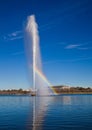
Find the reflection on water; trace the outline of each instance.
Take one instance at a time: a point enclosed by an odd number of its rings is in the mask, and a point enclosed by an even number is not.
[[[58,100],[60,99],[55,97],[57,96],[50,96],[46,97],[42,96],[37,96],[39,97],[33,97],[33,130],[42,130],[43,129],[42,124],[43,126],[45,116],[47,111],[48,111],[49,107],[49,105],[53,103],[53,101],[56,102],[60,101]],[[71,104],[71,97],[69,96],[63,96],[62,98],[62,102],[64,105],[69,104]]]
[[[20,96],[0,96],[0,130],[57,130],[55,129],[62,130],[79,130],[77,129],[86,130],[92,130],[92,95],[61,95],[63,96],[58,96],[40,97]]]
[[[40,97],[34,97],[33,104],[33,130],[40,130],[44,128],[42,128],[42,124],[43,124],[46,113],[46,112],[48,109],[49,105],[51,102],[51,98],[47,97],[43,97],[39,96]]]

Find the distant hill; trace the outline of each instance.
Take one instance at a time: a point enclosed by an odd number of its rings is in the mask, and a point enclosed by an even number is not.
[[[92,88],[88,87],[87,88],[81,87],[72,87],[66,86],[60,85],[62,86],[54,86],[52,87],[57,94],[91,94],[92,92]]]

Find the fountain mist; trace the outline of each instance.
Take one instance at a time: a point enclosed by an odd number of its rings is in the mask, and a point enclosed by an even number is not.
[[[30,73],[32,74],[33,84],[32,82],[33,86],[33,90],[37,90],[37,95],[52,95],[53,93],[51,88],[49,87],[52,86],[48,81],[44,75],[42,69],[42,65],[40,52],[39,41],[38,26],[35,20],[35,16],[33,15],[29,16],[27,19],[27,23],[25,29],[25,46],[27,55],[29,70],[30,68]]]

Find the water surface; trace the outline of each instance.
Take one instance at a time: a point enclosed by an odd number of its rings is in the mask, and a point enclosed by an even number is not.
[[[92,95],[61,95],[63,96],[58,96],[40,97],[20,96],[0,96],[0,130],[43,130],[86,130],[92,130]]]

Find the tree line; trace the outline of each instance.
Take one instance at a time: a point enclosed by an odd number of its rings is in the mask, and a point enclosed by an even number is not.
[[[0,94],[3,95],[20,95],[29,94],[31,92],[28,90],[24,90],[20,88],[21,89],[16,90],[18,89],[12,89],[4,90],[0,90]]]
[[[54,86],[53,89],[57,92],[55,93],[61,94],[66,93],[64,94],[69,94],[67,93],[72,94],[74,93],[79,94],[83,94],[81,93],[87,94],[91,94],[92,92],[92,88],[88,87],[84,88],[86,87],[70,87],[66,86],[68,87],[64,86],[66,87],[62,86]]]
[[[54,86],[52,87],[57,94],[92,94],[92,88],[88,87],[84,88],[86,87],[70,87],[66,86],[68,87],[64,86],[60,85],[62,86]],[[19,89],[14,89],[0,90],[0,95],[27,95],[31,93],[31,90],[24,90],[21,88]]]

